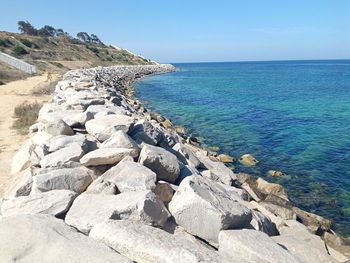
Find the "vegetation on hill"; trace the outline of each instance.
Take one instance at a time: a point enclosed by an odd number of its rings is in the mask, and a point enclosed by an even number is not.
[[[105,44],[94,34],[89,34],[85,32],[79,32],[75,39],[62,29],[57,29],[47,25],[38,30],[27,21],[18,21],[20,34],[0,31],[0,52],[11,55],[36,66],[39,75],[45,72],[58,73],[62,73],[72,69],[87,67],[103,66],[122,65],[136,65],[155,64],[150,60],[136,55],[126,50]],[[18,70],[12,69],[16,76],[9,76],[9,68],[0,63],[0,81],[7,82],[14,79],[18,79],[19,75],[27,76],[25,74],[18,74]],[[8,76],[6,78],[2,77],[4,75]]]

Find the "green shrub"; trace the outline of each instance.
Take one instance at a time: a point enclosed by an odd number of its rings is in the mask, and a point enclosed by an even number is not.
[[[107,57],[106,60],[111,62],[112,61],[114,60],[110,57]]]
[[[52,61],[50,61],[48,62],[55,66],[61,68],[65,68],[63,67],[65,66],[60,63]]]
[[[13,44],[10,40],[6,39],[0,39],[0,46],[5,47],[9,47],[13,45]]]
[[[20,39],[21,43],[30,48],[32,47],[34,43],[26,39]]]
[[[6,84],[2,81],[0,81],[0,85],[4,85]]]
[[[26,39],[21,39],[21,41],[20,39],[21,43],[30,48],[34,48],[39,49],[40,47],[35,43]]]
[[[94,55],[98,55],[99,53],[99,49],[98,49],[94,47],[86,46],[87,48],[88,49],[94,53],[96,54]]]
[[[19,46],[15,46],[13,49],[14,53],[18,55],[24,55],[29,53],[23,48],[24,47]]]

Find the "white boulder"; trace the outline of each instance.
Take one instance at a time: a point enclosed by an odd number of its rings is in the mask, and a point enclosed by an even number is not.
[[[88,233],[95,224],[103,222],[109,219],[116,219],[114,220],[127,219],[137,221],[141,221],[146,224],[161,226],[165,223],[169,216],[169,213],[162,202],[154,193],[147,191],[142,191],[138,192],[127,192],[116,195],[82,194],[76,198],[65,219],[66,223],[77,228],[84,233]]]

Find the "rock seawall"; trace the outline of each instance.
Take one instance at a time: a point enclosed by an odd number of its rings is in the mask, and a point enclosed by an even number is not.
[[[173,127],[171,121],[158,114],[145,110],[139,101],[133,98],[130,84],[143,76],[168,72],[177,70],[171,65],[154,65],[150,66],[124,66],[75,70],[67,72],[57,86],[52,98],[40,111],[38,121],[31,129],[33,136],[14,157],[11,171],[17,175],[17,181],[0,200],[0,258],[6,262],[15,262],[19,258],[24,262],[59,262],[63,257],[65,262],[123,262],[299,262],[347,262],[348,248],[343,240],[331,231],[331,222],[319,216],[300,210],[289,201],[283,187],[245,174],[236,174],[191,137],[187,137],[182,130]],[[39,234],[40,238],[32,238]]]

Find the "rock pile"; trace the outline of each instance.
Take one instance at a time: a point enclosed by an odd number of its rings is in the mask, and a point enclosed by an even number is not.
[[[177,70],[171,65],[124,66],[75,70],[68,72],[58,84],[52,98],[40,111],[38,121],[30,130],[36,133],[14,158],[12,169],[18,178],[4,198],[0,198],[0,257],[2,262],[86,262],[269,262],[347,262],[347,248],[342,244],[342,253],[325,243],[320,236],[328,235],[326,240],[341,239],[330,231],[330,221],[294,207],[281,186],[243,174],[237,174],[216,159],[205,149],[172,126],[171,122],[158,114],[148,112],[132,95],[130,84],[142,76]]]

